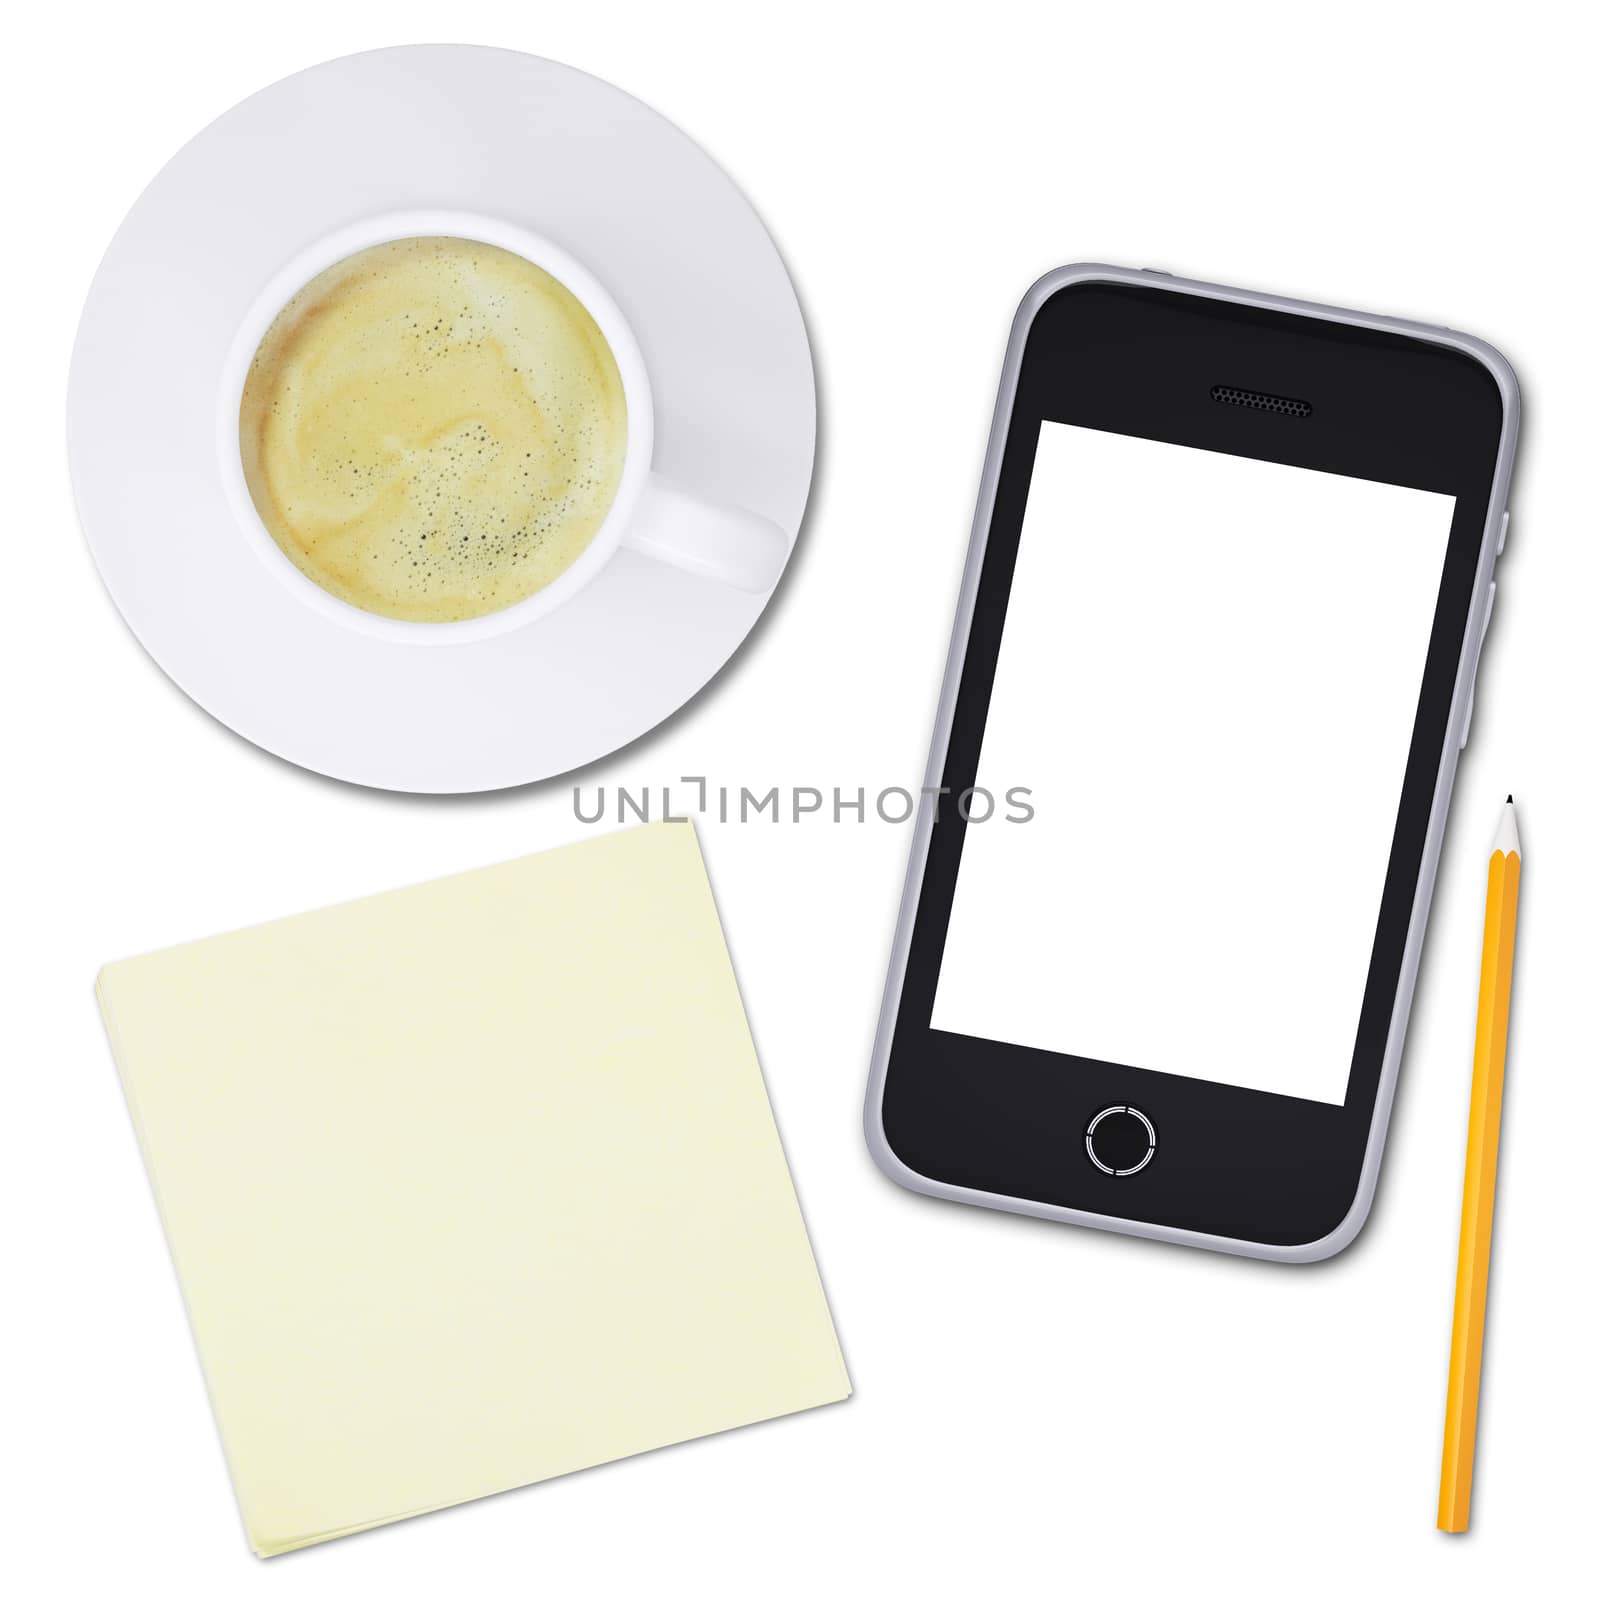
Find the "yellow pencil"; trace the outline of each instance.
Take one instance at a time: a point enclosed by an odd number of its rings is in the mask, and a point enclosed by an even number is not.
[[[1469,1524],[1487,1290],[1521,857],[1512,797],[1508,795],[1490,859],[1469,1125],[1437,1527],[1451,1533],[1465,1532]]]

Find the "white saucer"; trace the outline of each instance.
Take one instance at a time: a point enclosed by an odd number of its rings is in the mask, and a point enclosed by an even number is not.
[[[693,697],[737,650],[767,602],[622,549],[571,602],[510,634],[423,649],[358,633],[301,604],[263,565],[230,512],[216,454],[221,373],[240,323],[269,280],[306,247],[360,217],[427,207],[473,212],[537,232],[574,256],[608,289],[637,333],[656,398],[655,467],[700,494],[768,516],[793,538],[804,515],[815,449],[815,394],[808,342],[794,290],[769,235],[732,181],[670,122],[618,89],[573,69],[523,54],[461,45],[382,49],[314,67],[258,93],[203,130],[150,184],[113,240],[89,294],[74,353],[69,394],[69,449],[78,510],[100,572],[130,627],[163,669],[209,713],[265,749],[308,768],[371,787],[459,793],[517,785],[578,768],[641,736]]]

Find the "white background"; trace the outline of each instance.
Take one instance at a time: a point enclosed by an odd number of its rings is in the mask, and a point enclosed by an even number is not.
[[[4,435],[6,748],[5,1093],[0,1129],[6,1272],[0,1587],[16,1595],[337,1596],[1121,1592],[1501,1594],[1575,1568],[1593,1506],[1593,1159],[1596,1101],[1595,438],[1600,437],[1591,297],[1592,43],[1570,6],[884,6],[357,4],[275,4],[29,7],[7,34]],[[68,502],[62,419],[68,346],[98,253],[147,178],[196,129],[260,84],[358,47],[444,37],[506,44],[577,63],[649,100],[704,144],[749,191],[792,266],[818,351],[823,445],[804,547],[766,621],[723,679],[664,730],[586,775],[586,782],[918,783],[1009,316],[1035,275],[1076,258],[1144,264],[1454,324],[1499,342],[1524,377],[1528,416],[1504,564],[1375,1215],[1358,1244],[1328,1266],[1289,1270],[943,1205],[898,1191],[870,1167],[858,1109],[909,836],[883,823],[707,824],[702,835],[762,1057],[858,1392],[850,1402],[259,1564],[246,1552],[163,1242],[90,994],[103,960],[577,838],[568,785],[461,803],[386,797],[311,778],[255,751],[197,712],[140,652],[98,586]],[[1486,851],[1504,792],[1517,792],[1527,850],[1475,1529],[1455,1542],[1433,1529]]]
[[[1035,795],[1030,823],[968,826],[931,1017],[935,1028],[1342,1105],[1454,505],[1450,496],[1047,422],[1040,433],[976,782],[997,797],[1024,780]]]

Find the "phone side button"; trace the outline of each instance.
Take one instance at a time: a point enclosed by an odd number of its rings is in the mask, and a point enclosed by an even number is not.
[[[1503,515],[1496,548],[1496,559],[1503,553],[1505,548],[1510,522],[1510,513],[1508,509]]]
[[[1491,581],[1473,664],[1473,675],[1458,748],[1464,750],[1468,741],[1475,705],[1476,681],[1481,664],[1482,648],[1485,641],[1497,591],[1497,582]]]

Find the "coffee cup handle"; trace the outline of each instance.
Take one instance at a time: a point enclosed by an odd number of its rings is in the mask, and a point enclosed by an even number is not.
[[[705,499],[653,471],[621,540],[625,546],[691,574],[715,580],[742,591],[763,594],[775,585],[788,554],[788,540],[782,529],[768,519],[736,507]]]

